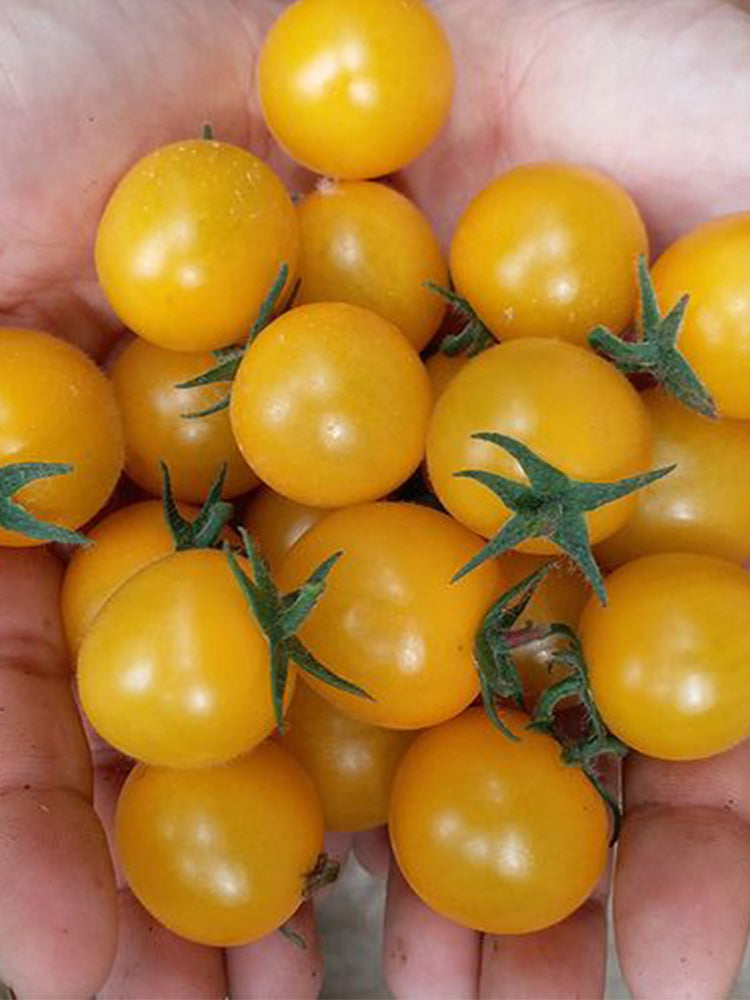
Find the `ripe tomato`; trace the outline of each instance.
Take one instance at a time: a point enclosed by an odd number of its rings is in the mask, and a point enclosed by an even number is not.
[[[554,337],[584,345],[588,334],[596,324],[604,324],[614,331],[620,331],[631,321],[637,301],[637,258],[649,250],[644,224],[630,196],[609,178],[594,171],[570,164],[550,162],[520,166],[497,178],[472,201],[457,226],[451,246],[451,270],[456,288],[469,302],[499,340],[523,337]]]
[[[306,682],[297,685],[286,719],[286,730],[280,741],[299,761],[313,780],[322,800],[326,830],[353,832],[371,828],[386,823],[391,785],[400,760],[415,736],[413,732],[388,729],[356,721],[313,692]]]
[[[263,486],[254,493],[248,505],[244,520],[244,524],[255,540],[263,556],[273,571],[279,568],[284,557],[300,537],[323,517],[328,511],[303,505],[288,499]]]
[[[137,765],[128,777],[117,805],[116,840],[130,888],[148,911],[166,927],[185,938],[208,945],[231,946],[251,942],[276,929],[289,918],[301,902],[307,873],[313,869],[323,844],[323,819],[321,805],[309,778],[290,754],[270,740],[233,763],[213,768],[177,771]]]
[[[576,629],[582,611],[591,591],[582,574],[567,561],[562,561],[550,570],[537,588],[516,626],[558,623]],[[514,659],[522,684],[525,706],[531,710],[547,687],[568,675],[569,671],[552,660],[548,654],[549,646],[546,642],[537,642],[519,648],[514,654]],[[516,584],[536,570],[548,558],[509,551],[500,557],[501,566],[509,581],[509,586]]]
[[[712,220],[683,237],[665,251],[653,267],[652,278],[663,311],[671,308],[682,294],[689,293],[690,299],[677,344],[710,392],[721,416],[739,419],[750,419],[750,381],[747,376],[750,365],[750,212]]]
[[[235,497],[257,485],[257,479],[241,455],[233,437],[227,410],[194,419],[185,419],[184,415],[207,409],[227,395],[231,385],[221,383],[185,390],[176,386],[211,368],[216,363],[211,353],[184,353],[156,347],[142,340],[133,340],[117,358],[112,371],[112,380],[122,415],[126,446],[125,469],[130,478],[151,493],[160,496],[163,488],[160,460],[168,465],[174,495],[179,499],[199,503],[205,499],[223,464],[227,464],[227,476],[223,493],[225,497]]]
[[[20,489],[15,499],[37,518],[68,528],[78,528],[92,518],[104,505],[117,483],[123,464],[123,441],[119,413],[109,382],[92,361],[74,346],[45,333],[28,329],[4,328],[0,331],[0,465],[34,462],[67,463],[74,468],[70,473],[33,482]],[[0,527],[0,546],[21,547],[39,545],[39,541]]]
[[[64,627],[71,651],[76,652],[101,608],[114,592],[141,569],[174,551],[174,543],[164,518],[162,503],[155,501],[147,501],[127,506],[107,516],[87,534],[93,544],[89,547],[76,550],[67,567],[61,593],[61,609]],[[179,509],[182,516],[192,520],[199,512],[181,503]]]
[[[437,401],[457,373],[467,364],[470,359],[465,353],[451,356],[439,351],[426,359],[425,366],[431,385],[433,404]]]
[[[620,530],[601,544],[598,552],[606,566],[613,568],[644,555],[660,552],[679,551],[703,553],[741,562],[750,557],[750,424],[726,419],[714,420],[699,415],[656,388],[641,394],[654,430],[654,465],[677,464],[674,473],[638,493],[634,513]]]
[[[300,631],[300,638],[329,669],[364,688],[374,700],[358,698],[308,678],[313,689],[351,717],[372,724],[405,729],[426,727],[455,715],[471,703],[478,693],[478,680],[472,653],[476,629],[493,600],[502,592],[504,581],[498,562],[490,561],[454,585],[449,582],[454,573],[481,549],[481,541],[446,515],[418,505],[383,502],[333,512],[311,529],[296,544],[282,563],[280,578],[285,590],[296,588],[325,557],[339,550],[344,553],[328,582],[325,595]]]
[[[489,538],[508,518],[507,507],[484,485],[453,475],[466,469],[483,469],[523,481],[516,461],[495,445],[471,439],[477,432],[498,432],[519,439],[544,459],[575,479],[597,482],[612,481],[646,471],[651,460],[651,432],[646,411],[636,391],[616,369],[592,353],[567,342],[529,338],[497,345],[474,358],[454,377],[435,406],[428,434],[427,455],[429,477],[442,503],[464,525]],[[585,515],[593,542],[608,536],[624,523],[635,507],[632,494]],[[521,550],[543,554],[557,551],[547,539],[534,539],[522,544]]]
[[[421,350],[436,332],[445,312],[444,300],[423,286],[427,280],[447,286],[448,272],[439,244],[427,220],[411,201],[386,185],[368,182],[324,182],[297,206],[300,225],[301,246],[299,272],[301,285],[297,300],[301,304],[312,302],[345,302],[369,309],[396,325],[417,350]]]
[[[517,934],[538,931],[565,918],[586,900],[605,868],[608,844],[608,816],[601,798],[581,771],[561,763],[559,745],[547,735],[525,731],[529,717],[517,712],[505,713],[504,720],[521,739],[514,743],[496,729],[481,709],[476,708],[422,734],[406,753],[395,777],[390,808],[390,839],[400,868],[412,888],[432,909],[460,924],[490,933]]]
[[[298,255],[298,228],[293,205],[280,180],[268,166],[249,152],[229,144],[200,139],[169,144],[140,159],[122,179],[109,200],[98,229],[96,244],[96,264],[100,283],[119,318],[143,338],[159,346],[173,350],[202,351],[224,347],[244,339],[283,263],[288,264],[292,281]]]
[[[619,568],[607,580],[608,604],[605,608],[593,599],[586,606],[581,621],[581,635],[594,696],[605,723],[618,738],[648,756],[675,760],[703,758],[730,748],[750,734],[750,577],[737,565],[709,556],[675,553],[646,556]]]
[[[144,568],[119,588],[99,613],[83,641],[78,662],[78,682],[82,705],[95,730],[117,749],[146,763],[168,767],[196,767],[224,762],[252,748],[273,731],[275,723],[272,705],[268,645],[227,565],[225,554],[215,550],[189,550],[170,555]],[[286,696],[290,697],[295,674],[292,670]],[[251,575],[247,560],[239,559],[244,570]]]
[[[385,175],[406,166],[431,144],[448,118],[453,90],[453,66],[449,43],[436,17],[421,0],[299,0],[281,14],[266,38],[259,60],[260,102],[266,122],[274,137],[294,159],[317,173],[348,179],[365,179]]]
[[[369,311],[345,304],[313,304],[294,309],[273,322],[251,346],[243,358],[233,385],[230,420],[241,451],[258,476],[276,491],[307,506],[338,507],[383,497],[402,483],[417,467],[423,455],[430,400],[429,381],[417,354],[395,327]]]

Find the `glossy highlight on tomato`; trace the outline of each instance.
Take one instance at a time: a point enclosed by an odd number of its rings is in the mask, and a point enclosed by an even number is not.
[[[212,946],[234,946],[257,940],[285,922],[301,904],[307,875],[313,869],[323,845],[323,811],[310,779],[290,754],[270,740],[234,762],[215,768],[176,771],[137,765],[128,777],[119,800],[116,819],[116,840],[129,886],[146,909],[167,928],[189,940]]]
[[[565,918],[586,901],[604,870],[608,852],[609,824],[606,807],[591,783],[579,769],[562,764],[559,744],[548,736],[525,730],[530,718],[518,712],[506,712],[503,719],[520,739],[515,743],[495,728],[482,709],[475,708],[422,734],[408,750],[398,770],[392,792],[389,827],[391,842],[399,867],[415,892],[435,911],[462,925],[494,934],[522,934],[540,930]]]

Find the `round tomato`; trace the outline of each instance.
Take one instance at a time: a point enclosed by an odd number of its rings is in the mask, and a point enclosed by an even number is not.
[[[601,544],[597,552],[605,564],[612,568],[644,555],[672,551],[699,552],[741,562],[750,557],[750,423],[726,419],[712,420],[690,410],[657,388],[641,394],[652,424],[654,439],[653,464],[660,466],[675,463],[673,474],[637,493],[634,513],[620,530]]]
[[[731,747],[750,735],[750,576],[738,566],[720,559],[696,554],[672,553],[642,557],[616,570],[607,580],[608,606],[591,599],[581,618],[581,635],[593,693],[605,723],[618,738],[642,753],[663,759],[684,760],[708,757]]]
[[[445,287],[448,283],[448,272],[438,242],[427,220],[410,200],[386,185],[369,182],[324,182],[297,206],[300,224],[301,247],[299,273],[301,284],[297,300],[301,304],[313,302],[344,302],[369,309],[396,325],[417,350],[421,350],[436,332],[445,312],[445,301],[424,286],[428,280]]]
[[[117,483],[123,464],[123,442],[120,418],[110,384],[93,362],[77,348],[55,337],[35,330],[4,328],[0,330],[0,463],[4,465],[39,462],[69,464],[73,469],[69,473],[35,481],[20,489],[14,498],[36,518],[70,529],[78,528],[92,518],[105,504]],[[38,545],[39,541],[0,527],[0,546],[20,547]]]
[[[523,337],[554,337],[585,345],[587,336],[596,325],[603,324],[618,333],[632,320],[637,300],[637,257],[648,254],[647,234],[642,220],[631,197],[608,177],[589,169],[565,163],[549,162],[520,166],[497,178],[473,200],[458,223],[451,246],[451,271],[457,291],[465,296],[492,332],[501,340]]]
[[[278,142],[296,160],[317,173],[348,179],[367,179],[391,173],[407,165],[431,144],[448,118],[453,93],[453,65],[449,43],[435,15],[422,0],[297,0],[282,13],[265,39],[259,62],[260,101],[267,125]]]
[[[607,860],[609,826],[606,806],[582,771],[562,764],[559,745],[547,735],[527,731],[528,717],[518,712],[505,712],[504,720],[521,740],[513,742],[493,726],[482,709],[476,708],[422,734],[408,750],[398,770],[392,792],[389,823],[391,841],[399,867],[415,892],[434,910],[460,924],[489,933],[520,934],[540,930],[562,920],[585,902],[602,874]]]
[[[307,506],[288,499],[266,487],[261,487],[255,492],[248,505],[244,520],[244,524],[255,540],[263,556],[273,571],[277,570],[286,554],[300,537],[327,514],[326,510]]]
[[[398,763],[415,736],[413,732],[387,729],[354,720],[314,693],[306,682],[297,685],[285,722],[286,726],[281,742],[299,761],[313,780],[322,800],[326,830],[353,832],[369,829],[386,822],[391,787]]]
[[[288,264],[292,281],[298,256],[298,227],[293,205],[280,180],[267,165],[249,152],[229,144],[200,139],[169,144],[140,159],[121,180],[107,204],[96,238],[96,266],[101,286],[122,322],[149,342],[172,350],[200,351],[221,348],[245,338],[283,264]]]
[[[276,929],[292,915],[302,901],[306,875],[313,870],[323,845],[323,821],[321,805],[309,778],[290,754],[269,740],[241,759],[215,768],[179,771],[136,765],[121,791],[116,817],[116,840],[129,886],[141,903],[160,923],[182,937],[207,945],[232,946],[254,941]]]
[[[115,592],[99,613],[83,641],[78,660],[78,683],[82,705],[93,727],[108,742],[126,754],[150,764],[168,767],[196,767],[224,762],[252,748],[274,730],[275,722],[272,702],[268,645],[223,554],[215,550],[189,550],[170,555],[142,569]],[[247,561],[238,557],[239,564],[253,578]],[[290,697],[295,674],[291,671],[286,695]]]
[[[383,497],[407,479],[422,459],[430,404],[429,383],[419,356],[394,326],[369,311],[345,304],[313,304],[294,309],[273,322],[255,341],[244,356],[232,387],[231,423],[242,453],[259,477],[277,492],[306,505],[317,507],[339,507]]]
[[[456,571],[480,550],[482,541],[444,514],[412,504],[382,502],[333,512],[311,529],[296,543],[282,564],[280,575],[284,591],[298,587],[324,558],[339,550],[344,553],[327,583],[325,595],[300,630],[300,637],[313,654],[333,671],[365,689],[374,700],[361,699],[307,677],[314,690],[353,718],[372,724],[405,729],[429,726],[457,714],[474,700],[480,690],[473,655],[474,634],[492,601],[502,593],[504,581],[498,562],[491,560],[455,584],[449,582]]]
[[[439,351],[426,359],[425,366],[430,381],[433,402],[437,402],[455,375],[467,364],[470,359],[465,353],[451,356]]]
[[[495,445],[471,438],[478,432],[497,432],[519,439],[538,455],[574,479],[605,483],[646,471],[651,461],[651,431],[644,405],[630,383],[614,367],[588,351],[567,342],[529,338],[497,345],[474,358],[454,377],[435,406],[428,434],[427,459],[430,479],[441,502],[462,524],[487,537],[495,533],[510,516],[506,507],[485,485],[454,475],[462,470],[483,469],[523,482],[523,475],[514,459]],[[592,541],[598,541],[616,531],[631,514],[636,502],[632,494],[585,515]],[[521,550],[543,554],[556,552],[555,546],[544,537],[523,543]]]
[[[176,386],[210,369],[217,362],[211,353],[183,353],[156,347],[142,340],[133,340],[117,358],[112,371],[112,380],[122,415],[126,447],[125,469],[129,477],[149,492],[161,496],[163,489],[161,461],[167,463],[174,495],[182,500],[198,503],[205,499],[222,466],[226,463],[227,473],[223,494],[233,498],[257,485],[257,479],[237,448],[226,409],[201,418],[186,419],[185,414],[200,412],[214,405],[228,394],[231,385],[219,383],[186,390]]]
[[[662,309],[667,312],[686,292],[690,297],[678,340],[678,345],[712,396],[722,417],[750,420],[750,381],[747,376],[750,366],[750,211],[713,220],[683,237],[665,251],[655,264],[652,273],[653,282]]]

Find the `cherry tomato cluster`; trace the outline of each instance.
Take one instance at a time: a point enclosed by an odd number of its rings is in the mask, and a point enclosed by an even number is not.
[[[219,946],[251,941],[283,924],[304,898],[331,875],[322,850],[324,829],[354,831],[388,822],[394,855],[410,885],[428,904],[459,923],[494,933],[527,933],[560,921],[584,902],[603,872],[618,807],[600,764],[629,748],[675,761],[719,753],[750,735],[750,581],[740,564],[750,556],[750,213],[709,222],[664,251],[649,272],[646,229],[633,199],[608,176],[568,163],[530,163],[495,178],[467,206],[452,235],[449,265],[424,214],[382,177],[406,166],[436,138],[449,114],[454,75],[448,41],[422,0],[297,0],[282,13],[265,41],[257,71],[261,105],[269,131],[296,162],[325,176],[295,203],[272,169],[250,152],[207,135],[159,148],[134,164],[110,197],[99,226],[95,257],[100,283],[115,313],[133,334],[105,374],[76,349],[39,331],[0,331],[0,544],[75,543],[63,586],[62,611],[83,709],[101,738],[136,761],[118,802],[116,841],[131,888],[151,913],[185,938]],[[78,531],[108,502],[122,469],[148,497],[108,513],[83,535]]]

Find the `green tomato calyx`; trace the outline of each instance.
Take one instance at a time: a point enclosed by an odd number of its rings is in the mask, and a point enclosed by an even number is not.
[[[234,513],[233,505],[221,499],[221,494],[227,474],[227,464],[223,464],[195,520],[191,522],[182,517],[174,500],[169,471],[167,465],[162,460],[161,465],[163,481],[163,507],[165,520],[174,541],[175,550],[218,548],[224,528]]]
[[[55,542],[64,544],[85,545],[92,544],[82,533],[41,520],[25,508],[15,497],[16,493],[32,482],[72,473],[74,467],[65,463],[36,462],[8,464],[0,468],[0,526],[7,531],[12,531],[42,542]]]
[[[446,288],[432,281],[424,281],[424,287],[445,300],[456,314],[465,322],[458,332],[447,334],[442,338],[438,346],[438,351],[448,356],[455,356],[464,354],[472,358],[498,342],[466,299],[451,289]]]

